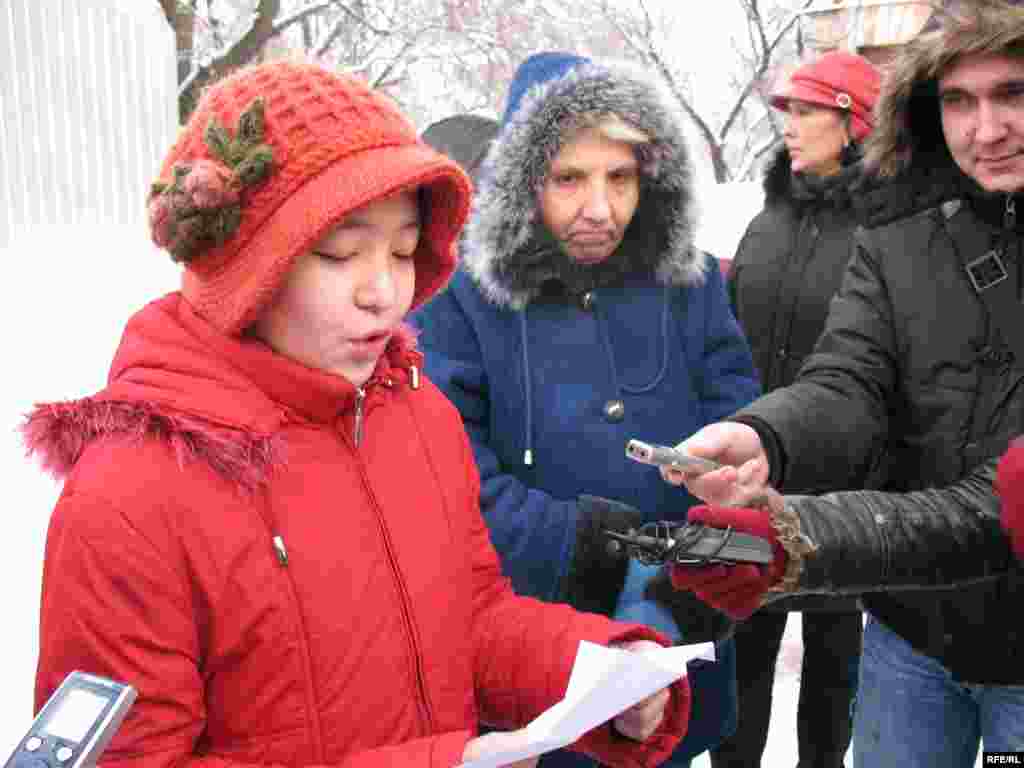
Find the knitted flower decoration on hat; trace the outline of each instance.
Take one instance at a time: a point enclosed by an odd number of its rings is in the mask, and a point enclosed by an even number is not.
[[[251,325],[281,287],[295,262],[355,210],[397,192],[417,190],[421,208],[421,232],[415,255],[416,278],[413,308],[422,304],[444,286],[456,266],[455,243],[469,211],[471,183],[458,164],[419,141],[415,128],[390,99],[356,78],[309,63],[275,61],[242,68],[208,88],[165,158],[159,180],[148,199],[151,234],[156,243],[185,265],[181,292],[197,313],[226,334],[235,335]]]
[[[177,162],[172,167],[173,179],[170,183],[159,181],[152,185],[148,208],[151,236],[156,245],[169,251],[174,261],[189,262],[208,245],[221,245],[237,230],[241,220],[241,193],[264,180],[272,170],[273,154],[271,148],[263,143],[264,125],[264,106],[262,98],[256,98],[240,116],[236,137],[232,137],[216,117],[211,118],[203,138],[215,160],[200,158],[191,163]]]

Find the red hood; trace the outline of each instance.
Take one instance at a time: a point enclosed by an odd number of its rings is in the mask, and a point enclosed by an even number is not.
[[[91,440],[110,435],[138,439],[149,434],[167,440],[181,460],[202,458],[221,474],[249,489],[263,482],[271,466],[282,459],[279,430],[286,421],[333,422],[354,404],[355,388],[344,378],[309,368],[273,352],[260,341],[226,336],[198,316],[179,294],[173,293],[147,305],[129,320],[110,369],[107,387],[96,395],[76,401],[38,405],[23,423],[22,432],[28,452],[39,456],[45,468],[61,478],[69,472]],[[407,384],[411,367],[420,367],[423,358],[415,349],[413,333],[403,325],[380,362],[374,377]]]

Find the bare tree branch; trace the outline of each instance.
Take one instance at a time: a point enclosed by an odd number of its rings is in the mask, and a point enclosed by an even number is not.
[[[749,180],[758,163],[764,155],[768,153],[778,146],[779,138],[776,134],[764,140],[759,146],[748,153],[744,163],[734,177],[738,180]]]
[[[281,19],[275,21],[273,25],[273,34],[278,34],[297,23],[303,22],[314,16],[318,15],[329,8],[338,4],[338,0],[319,0],[319,2],[304,6]]]
[[[179,110],[183,118],[192,111],[203,88],[224,73],[232,71],[254,60],[259,54],[266,42],[275,35],[274,20],[281,10],[281,0],[259,0],[252,26],[239,41],[206,66],[194,69],[187,81],[179,87]]]
[[[771,56],[802,15],[800,10],[792,12],[787,21],[780,26],[773,39],[769,42],[763,30],[763,23],[761,15],[756,12],[756,0],[748,0],[748,7],[752,7],[751,22],[759,27],[759,36],[764,45],[759,60],[746,84],[741,91],[720,130],[719,137],[723,139],[727,136],[732,126],[743,107],[752,90],[759,84],[761,79],[767,71],[771,61]],[[801,10],[807,8],[813,0],[804,0]]]

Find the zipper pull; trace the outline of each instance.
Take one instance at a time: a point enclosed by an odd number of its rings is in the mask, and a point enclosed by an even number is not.
[[[1004,225],[1007,230],[1011,230],[1015,228],[1016,220],[1016,215],[1015,200],[1012,194],[1007,196],[1006,205],[1004,216]]]
[[[288,554],[283,539],[280,535],[275,535],[272,539],[273,547],[279,563],[283,566],[288,566]]]
[[[419,389],[420,385],[420,380],[419,371],[417,366],[413,365],[414,366],[410,366],[411,382],[411,388],[415,390]]]
[[[358,447],[360,443],[362,434],[363,404],[366,394],[365,390],[361,387],[357,387],[356,393],[354,423],[354,444]]]

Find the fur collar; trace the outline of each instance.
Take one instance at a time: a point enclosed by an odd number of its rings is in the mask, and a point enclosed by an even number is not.
[[[764,175],[763,184],[766,207],[785,205],[799,211],[809,207],[822,207],[844,209],[852,207],[854,195],[861,183],[863,177],[861,162],[856,162],[841,169],[839,173],[824,179],[805,179],[793,176],[790,153],[783,145],[776,152]]]
[[[502,129],[486,156],[472,215],[463,240],[463,267],[489,300],[499,305],[520,309],[542,294],[548,281],[559,272],[552,256],[550,237],[544,235],[535,198],[552,159],[560,149],[559,125],[570,115],[585,113],[615,113],[653,137],[653,153],[642,162],[641,201],[620,252],[619,271],[630,274],[649,273],[665,284],[687,284],[702,280],[706,261],[694,247],[695,213],[692,163],[682,130],[685,120],[670,96],[653,83],[654,76],[622,63],[609,66],[586,63],[562,77],[535,87],[524,96],[519,108]]]

